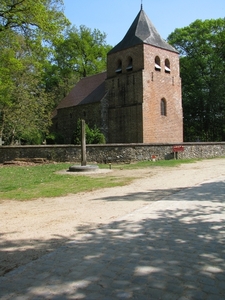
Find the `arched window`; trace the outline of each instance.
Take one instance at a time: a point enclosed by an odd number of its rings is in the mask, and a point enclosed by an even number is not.
[[[161,101],[161,114],[162,116],[166,116],[167,115],[166,102],[165,98],[162,98]]]
[[[157,55],[155,58],[155,70],[157,71],[161,71],[161,66],[160,59]]]
[[[167,58],[165,61],[165,71],[166,73],[170,73],[171,71],[170,66],[170,62]]]
[[[132,57],[129,57],[128,59],[128,63],[126,69],[128,71],[132,71],[133,69],[133,61]]]
[[[120,60],[118,60],[117,64],[116,73],[122,73],[122,61]]]

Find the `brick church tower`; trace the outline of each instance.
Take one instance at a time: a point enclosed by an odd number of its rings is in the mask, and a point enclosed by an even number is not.
[[[107,64],[107,75],[106,84],[108,108],[108,143],[178,143],[183,142],[183,121],[181,87],[181,82],[179,68],[179,54],[172,46],[162,39],[141,7],[140,11],[122,41],[118,44],[108,53]]]

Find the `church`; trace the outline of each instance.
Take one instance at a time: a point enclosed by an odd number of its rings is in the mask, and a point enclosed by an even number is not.
[[[113,48],[107,53],[107,68],[106,72],[87,77],[81,79],[65,98],[57,105],[56,114],[53,120],[54,130],[64,138],[64,143],[68,144],[73,143],[73,136],[78,119],[84,119],[90,128],[98,127],[104,135],[107,143],[179,143],[183,142],[183,119],[181,85],[179,65],[179,53],[161,37],[141,6],[141,9],[122,40]]]

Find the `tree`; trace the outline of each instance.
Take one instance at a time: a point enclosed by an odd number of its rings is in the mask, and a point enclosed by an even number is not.
[[[51,95],[54,100],[55,108],[61,100],[67,95],[72,88],[79,80],[80,79],[78,74],[68,67],[60,66],[52,60],[47,60],[44,66],[43,80],[45,85],[46,92]]]
[[[50,54],[50,45],[62,36],[62,31],[69,23],[63,13],[63,1],[59,0],[41,0],[37,1],[29,0],[2,0],[0,6],[0,138],[4,137],[6,143],[13,143],[15,139],[21,139],[24,135],[28,139],[29,135],[36,136],[46,134],[50,119],[50,112],[52,108],[52,101],[50,94],[46,93],[43,77],[44,66]]]
[[[0,55],[2,66],[0,76],[4,81],[3,87],[0,92],[0,105],[2,120],[0,128],[1,128],[1,134],[4,135],[5,142],[8,144],[13,144],[15,140],[19,140],[25,137],[27,138],[29,134],[38,136],[41,133],[46,134],[50,121],[50,113],[52,106],[50,101],[41,83],[42,73],[42,66],[35,58],[27,46],[23,37],[12,33],[12,39],[9,43],[11,47],[4,45]]]
[[[95,29],[93,31],[82,24],[78,30],[76,27],[69,28],[66,33],[64,40],[56,46],[56,54],[57,52],[56,60],[58,64],[62,69],[79,74],[80,78],[95,74],[104,71],[106,68],[106,60],[108,51],[111,49],[111,46],[107,45],[105,41],[106,37],[106,33],[101,33],[99,30]]]
[[[197,20],[188,27],[177,29],[169,35],[168,40],[180,53],[181,57],[180,61],[181,69],[183,106],[184,114],[184,139],[187,141],[194,141],[198,140],[205,141],[220,141],[225,140],[225,51],[225,19],[218,19],[216,20],[207,20],[205,21]]]
[[[62,98],[66,96],[71,89],[81,78],[101,72],[106,70],[107,54],[112,47],[106,44],[106,34],[96,29],[92,30],[83,25],[78,28],[74,27],[68,27],[63,38],[59,39],[55,42],[54,53],[50,62],[46,64],[45,72],[46,76],[45,75],[46,88],[49,92],[53,92],[55,96],[55,100],[56,106]]]
[[[1,0],[0,9],[0,32],[11,30],[29,38],[30,40],[34,40],[41,36],[41,38],[47,40],[51,40],[55,37],[58,37],[59,33],[69,24],[68,20],[65,17],[63,11],[63,0],[41,0],[37,1],[29,0]]]

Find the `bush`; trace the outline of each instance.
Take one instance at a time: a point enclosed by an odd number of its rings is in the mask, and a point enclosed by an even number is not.
[[[89,128],[88,124],[85,124],[86,142],[86,144],[104,144],[105,142],[105,138],[104,136],[99,129],[95,125],[93,129]],[[77,128],[74,133],[74,142],[75,144],[80,145],[81,143],[81,120],[79,119],[77,123]]]
[[[46,142],[48,145],[59,144],[64,144],[64,139],[62,135],[54,132],[50,133],[46,136]]]

